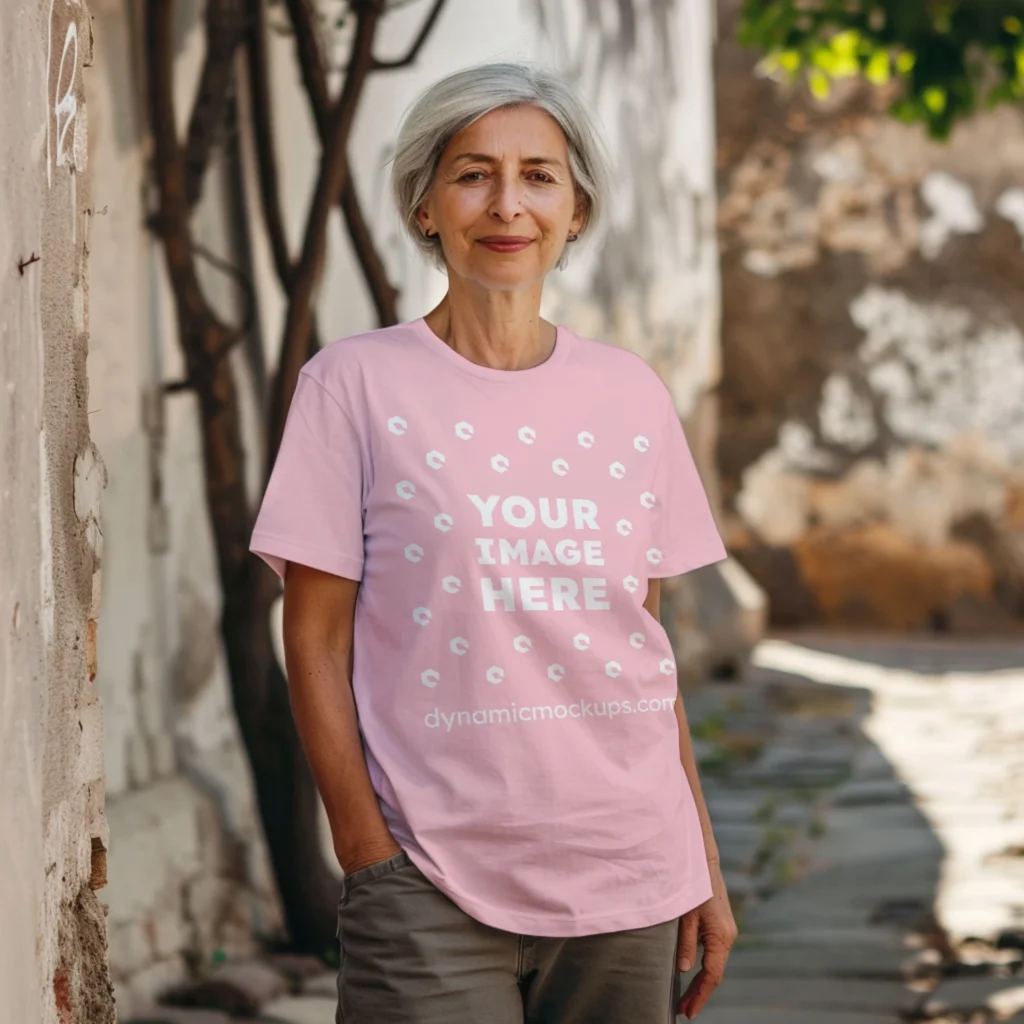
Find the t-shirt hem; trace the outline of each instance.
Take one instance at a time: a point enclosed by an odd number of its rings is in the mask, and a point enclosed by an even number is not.
[[[431,883],[471,917],[484,925],[515,934],[542,937],[567,938],[631,930],[657,925],[679,917],[710,899],[714,894],[709,882],[687,885],[670,899],[649,907],[605,913],[572,917],[520,914],[492,907],[454,891],[436,878],[414,851],[407,850],[410,859]]]
[[[306,565],[339,576],[356,580],[361,580],[363,569],[362,559],[313,547],[288,539],[261,532],[254,532],[250,541],[249,550],[264,560],[283,581],[286,561]]]

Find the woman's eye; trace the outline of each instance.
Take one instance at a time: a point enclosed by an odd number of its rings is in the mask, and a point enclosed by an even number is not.
[[[480,180],[483,176],[482,172],[476,171],[471,171],[464,174],[458,179],[461,181],[469,181]]]
[[[542,183],[550,183],[554,180],[547,173],[543,172],[534,172],[531,176],[531,180],[538,181]]]

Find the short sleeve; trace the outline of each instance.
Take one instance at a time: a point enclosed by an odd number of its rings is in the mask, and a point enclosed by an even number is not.
[[[285,423],[282,439],[251,537],[249,550],[266,561],[282,581],[289,560],[351,579],[361,580],[363,564],[363,519],[364,467],[359,436],[347,414],[322,385],[306,373],[300,373]]]
[[[679,575],[726,558],[727,554],[711,511],[706,493],[698,473],[678,415],[669,400],[663,430],[659,443],[659,460],[655,475],[655,506],[654,543],[662,555],[661,561],[651,566],[648,574],[652,578],[665,578]]]

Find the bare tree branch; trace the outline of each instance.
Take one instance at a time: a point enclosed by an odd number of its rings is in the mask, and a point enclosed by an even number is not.
[[[355,253],[374,304],[379,325],[384,326],[396,323],[398,291],[390,282],[384,263],[375,245],[373,236],[362,209],[348,162],[347,149],[345,155],[346,166],[345,180],[340,199],[341,208]],[[321,143],[326,146],[330,107],[323,56],[316,38],[314,15],[307,0],[286,0],[292,20],[303,76]]]
[[[200,405],[206,493],[221,580],[232,578],[246,557],[248,500],[239,466],[244,465],[237,394],[233,377],[222,356],[239,332],[221,322],[201,290],[196,267],[196,245],[191,232],[183,151],[177,138],[173,91],[173,30],[174,0],[149,0],[145,7],[145,38],[154,157],[152,166],[160,203],[154,226],[161,236],[176,309],[179,337],[185,364],[185,381],[170,390],[194,389]]]
[[[375,244],[372,232],[360,204],[353,176],[350,172],[341,196],[341,207],[350,239],[375,307],[378,323],[381,327],[390,326],[398,322],[397,308],[399,292],[392,284],[382,258]]]
[[[253,298],[253,291],[252,282],[247,274],[242,269],[203,245],[193,241],[192,246],[193,252],[211,266],[235,282],[244,293],[248,302],[251,303]]]
[[[234,73],[233,56],[244,35],[244,15],[242,0],[208,0],[206,8],[206,54],[188,129],[185,161],[186,191],[190,208],[195,206],[201,194],[203,180],[210,156],[224,127]]]
[[[184,159],[177,135],[173,93],[173,0],[151,0],[145,23],[147,52],[148,87],[154,148],[153,170],[159,195],[159,209],[153,220],[153,226],[163,240],[168,268],[181,316],[191,328],[213,325],[223,328],[204,295],[195,272]]]
[[[288,247],[280,198],[279,176],[273,141],[272,105],[269,91],[270,71],[267,56],[267,36],[265,0],[249,0],[249,36],[246,51],[246,64],[260,201],[276,272],[284,288],[288,291],[294,270]]]
[[[242,442],[240,399],[228,354],[249,328],[249,322],[233,331],[217,319],[200,288],[195,260],[202,255],[191,238],[185,163],[176,133],[173,97],[174,0],[146,0],[142,5],[154,156],[152,169],[160,208],[152,223],[162,240],[177,314],[178,338],[185,365],[184,380],[166,383],[163,392],[194,391],[202,443],[205,495],[223,597],[220,621],[234,708],[252,769],[260,817],[291,939],[298,950],[323,955],[335,935],[337,884],[316,841],[319,807],[313,780],[289,709],[287,682],[272,649],[269,609],[280,594],[279,581],[269,569],[247,551],[253,523],[246,485],[246,449]],[[318,212],[319,223],[325,222],[337,183],[331,178],[323,187],[328,205]],[[299,299],[304,308],[309,308],[308,294]]]
[[[271,399],[268,441],[268,452],[276,455],[289,403],[301,368],[306,359],[313,320],[312,302],[323,270],[330,208],[337,203],[350,176],[346,154],[348,139],[362,90],[373,63],[372,49],[383,6],[382,0],[351,0],[357,21],[352,51],[341,95],[331,112],[320,170],[309,214],[300,257],[293,277],[277,375]]]
[[[321,141],[325,140],[328,127],[331,104],[325,71],[325,62],[316,31],[316,14],[311,0],[285,0],[295,37],[299,65]]]
[[[390,61],[374,60],[373,71],[389,71],[407,67],[415,61],[429,36],[438,18],[446,0],[434,0],[432,8],[427,15],[419,33],[407,52],[403,57]]]

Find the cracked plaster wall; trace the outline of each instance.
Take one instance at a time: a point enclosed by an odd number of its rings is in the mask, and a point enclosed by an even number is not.
[[[724,314],[719,459],[732,550],[769,592],[776,622],[979,632],[1016,631],[1024,624],[1024,161],[1024,114],[1010,107],[976,116],[958,129],[948,144],[929,142],[920,128],[901,126],[883,114],[887,95],[855,81],[842,84],[824,104],[755,74],[755,57],[733,42],[737,3],[723,0],[720,42],[716,53],[719,219]]]
[[[93,72],[89,12],[80,0],[7,3],[0,12],[0,91],[5,98],[5,128],[0,156],[0,445],[0,510],[5,526],[0,542],[0,806],[0,900],[4,924],[0,941],[0,1021],[9,1024],[112,1024],[114,1015],[107,963],[105,920],[95,893],[105,882],[108,830],[105,822],[101,709],[94,682],[97,669],[96,626],[100,605],[103,538],[100,526],[100,499],[107,474],[90,436],[85,365],[89,336],[89,282],[87,272],[91,218],[83,79]]]

